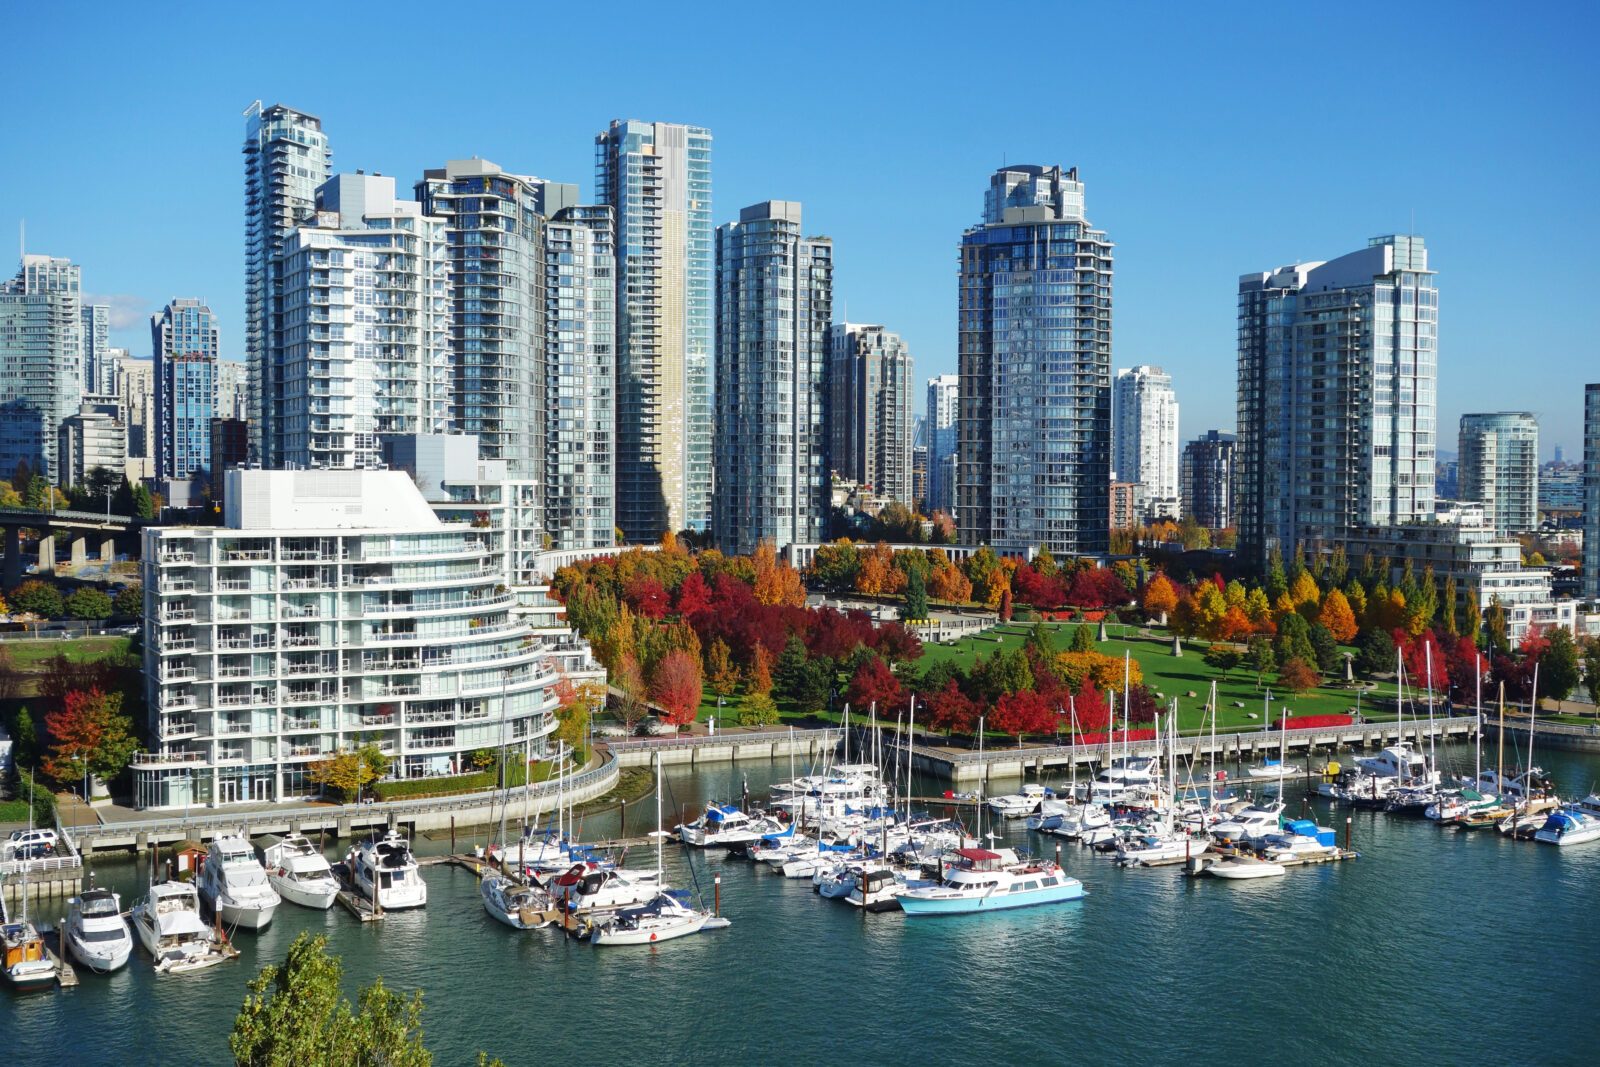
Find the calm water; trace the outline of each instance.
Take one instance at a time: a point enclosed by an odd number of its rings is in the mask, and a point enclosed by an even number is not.
[[[0,989],[0,1035],[7,1064],[227,1063],[226,1039],[249,978],[305,929],[326,931],[344,959],[349,993],[379,974],[391,987],[426,990],[425,1035],[440,1064],[470,1063],[482,1047],[513,1065],[550,1062],[853,1063],[1169,1062],[1198,1053],[1220,1063],[1592,1063],[1600,1005],[1599,843],[1563,850],[1479,834],[1443,833],[1428,823],[1356,813],[1358,861],[1294,870],[1283,879],[1237,883],[1186,879],[1176,869],[1126,870],[1068,844],[1062,861],[1090,890],[1082,902],[996,915],[908,921],[898,913],[869,916],[743,862],[694,858],[709,900],[711,868],[724,872],[723,907],[733,927],[653,948],[597,951],[550,930],[518,934],[484,914],[472,875],[450,867],[429,869],[430,905],[363,926],[337,908],[323,915],[285,904],[267,932],[238,934],[243,960],[188,977],[155,978],[142,951],[116,976],[84,975],[77,991],[18,997]],[[673,798],[685,804],[735,796],[746,775],[753,791],[788,774],[787,761],[668,774]],[[1565,795],[1587,792],[1600,774],[1600,760],[1556,753],[1542,760]],[[130,860],[101,863],[99,878],[134,900],[143,878]],[[675,885],[691,883],[682,852],[668,850]],[[591,838],[615,832],[615,822],[596,819],[582,829]],[[448,843],[422,841],[419,851],[446,852]]]

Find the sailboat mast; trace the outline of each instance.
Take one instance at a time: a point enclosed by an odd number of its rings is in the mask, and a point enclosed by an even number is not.
[[[1429,726],[1429,772],[1437,771],[1437,764],[1435,738],[1434,707],[1434,694],[1432,684],[1432,666],[1431,655],[1432,641],[1431,637],[1424,636],[1426,683]]]
[[[1481,764],[1482,690],[1482,659],[1481,654],[1476,654],[1475,691],[1475,711],[1476,717],[1475,734],[1475,752],[1474,789],[1479,788],[1482,770]]]
[[[1499,684],[1498,702],[1499,706],[1499,717],[1497,767],[1497,782],[1496,789],[1497,793],[1503,793],[1504,777],[1504,732],[1505,710],[1505,686],[1502,679]]]
[[[656,836],[657,866],[657,879],[659,884],[664,875],[662,824],[662,800],[663,782],[662,775],[661,754],[659,749],[656,753],[656,788],[657,828]]]
[[[1210,715],[1211,721],[1209,766],[1208,801],[1211,807],[1215,808],[1216,776],[1216,731],[1217,709],[1217,691],[1216,680],[1211,682],[1210,703]]]

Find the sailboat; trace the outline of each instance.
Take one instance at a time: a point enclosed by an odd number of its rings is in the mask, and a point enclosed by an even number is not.
[[[57,966],[46,949],[43,939],[34,924],[28,919],[27,865],[24,861],[22,870],[21,893],[21,918],[15,921],[7,921],[0,925],[0,951],[3,955],[3,974],[8,983],[20,990],[40,989],[56,980]],[[33,830],[32,807],[30,803],[29,833]]]
[[[501,923],[519,930],[537,929],[554,924],[556,918],[549,894],[532,882],[531,873],[527,884],[511,876],[506,869],[506,816],[510,797],[504,793],[501,798],[500,841],[501,866],[499,870],[487,874],[480,880],[480,898],[487,913]],[[502,742],[501,767],[505,765],[505,746]]]
[[[685,892],[668,890],[663,885],[657,894],[645,904],[620,910],[608,918],[589,927],[589,939],[592,944],[602,947],[653,944],[694,934],[703,929],[729,925],[727,920],[689,906]],[[663,789],[660,756],[657,752],[656,763],[657,829],[654,834],[657,847],[657,871],[664,871],[661,794]]]

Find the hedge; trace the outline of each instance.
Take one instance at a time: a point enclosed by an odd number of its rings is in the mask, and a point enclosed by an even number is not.
[[[463,775],[441,776],[378,782],[373,787],[379,800],[459,795],[490,790],[498,787],[500,779],[497,768],[492,766],[484,770]],[[508,786],[519,786],[525,783],[526,774],[518,760],[507,767],[506,782]]]

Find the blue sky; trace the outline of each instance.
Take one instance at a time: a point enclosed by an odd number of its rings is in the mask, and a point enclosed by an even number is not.
[[[695,123],[714,131],[714,213],[719,224],[759,199],[802,200],[808,230],[835,238],[837,316],[887,324],[910,340],[920,378],[954,369],[956,242],[980,212],[988,173],[1006,161],[1079,166],[1091,220],[1116,242],[1114,364],[1162,363],[1176,378],[1185,437],[1233,425],[1235,279],[1240,273],[1346,253],[1378,234],[1413,230],[1426,236],[1441,290],[1440,448],[1452,450],[1461,411],[1527,409],[1541,417],[1545,455],[1557,442],[1580,454],[1581,383],[1600,379],[1597,278],[1600,69],[1588,54],[1600,18],[1594,5],[1341,4],[1303,15],[1241,4],[989,5],[814,3],[769,20],[752,5],[389,5],[354,10],[222,5],[29,5],[9,11],[0,45],[0,233],[14,236],[25,217],[29,249],[81,262],[86,289],[117,308],[115,342],[148,356],[147,315],[172,296],[203,296],[220,313],[225,353],[242,357],[242,115],[252,99],[284,103],[322,116],[340,169],[395,174],[406,189],[425,167],[476,154],[512,170],[593,187],[593,135],[615,116]]]

